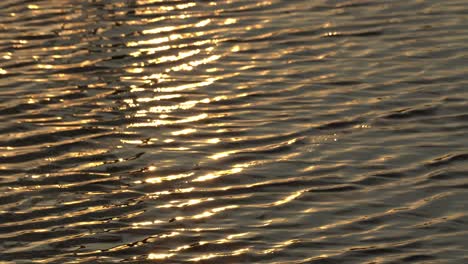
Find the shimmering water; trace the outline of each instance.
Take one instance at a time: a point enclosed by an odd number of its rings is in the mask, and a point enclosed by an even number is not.
[[[0,7],[0,263],[437,263],[468,263],[468,0],[370,0],[366,1],[296,0],[253,1],[249,0],[192,1],[180,0],[42,0],[3,0]]]

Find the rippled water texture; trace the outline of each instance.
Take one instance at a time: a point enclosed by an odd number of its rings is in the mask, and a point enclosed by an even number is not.
[[[5,0],[0,3],[0,263],[432,263],[468,263],[468,1],[404,0],[385,1],[279,0],[262,1],[242,0],[199,1],[173,0],[42,0]]]

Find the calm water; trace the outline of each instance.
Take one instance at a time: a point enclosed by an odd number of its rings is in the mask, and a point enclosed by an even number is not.
[[[468,0],[401,0],[385,1],[279,0],[261,1],[243,0],[197,1],[175,0],[43,0],[5,0],[0,3],[0,263],[397,263],[468,263]]]

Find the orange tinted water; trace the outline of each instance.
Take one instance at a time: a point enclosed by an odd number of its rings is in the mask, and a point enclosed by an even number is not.
[[[268,1],[235,0],[207,1],[164,0],[90,1],[29,1],[9,0],[0,2],[0,261],[7,263],[414,263],[467,263],[467,241],[468,80],[467,76],[468,6],[466,1],[405,0],[383,1],[272,0]]]

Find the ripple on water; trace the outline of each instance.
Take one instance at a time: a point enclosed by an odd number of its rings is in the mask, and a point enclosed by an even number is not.
[[[467,9],[465,1],[334,1],[330,0],[210,1],[167,0],[89,1],[28,1],[10,0],[0,3],[0,259],[6,263],[193,263],[466,263],[467,212],[466,197],[468,92],[466,74]]]

